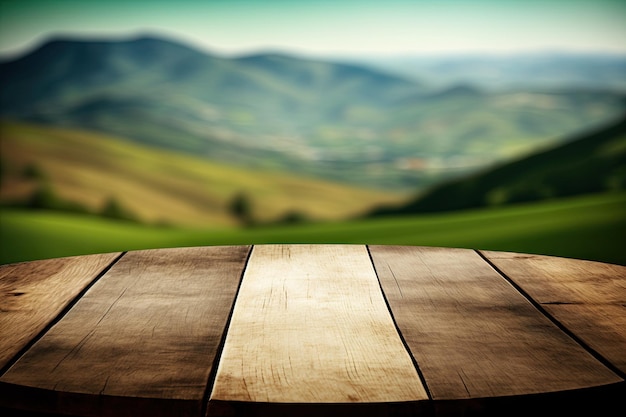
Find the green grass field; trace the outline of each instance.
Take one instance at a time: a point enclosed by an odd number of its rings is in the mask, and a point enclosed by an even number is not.
[[[7,263],[64,256],[150,248],[213,245],[279,243],[354,243],[441,246],[511,251],[544,254],[602,261],[626,265],[626,193],[613,193],[558,200],[540,203],[452,213],[288,226],[272,226],[243,229],[187,229],[144,226],[130,223],[109,221],[94,217],[62,214],[48,212],[0,211],[0,263]]]

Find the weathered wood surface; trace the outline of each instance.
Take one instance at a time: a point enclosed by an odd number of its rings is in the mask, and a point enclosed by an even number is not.
[[[59,315],[67,305],[121,254],[118,253],[61,258],[0,266],[0,369],[4,368],[23,348]]]
[[[596,262],[546,256],[487,251],[482,251],[483,255],[563,325],[626,375],[626,267]]]
[[[35,388],[26,396],[30,402],[44,402],[52,410],[88,415],[117,415],[122,412],[132,415],[159,415],[176,410],[176,415],[199,415],[203,407],[207,384],[238,287],[249,249],[242,247],[189,248],[130,252],[112,267],[53,328],[22,357],[0,380],[13,390],[18,385]]]
[[[42,261],[0,267],[0,344],[6,363],[0,374],[0,414],[13,409],[84,416],[345,415],[403,415],[438,416],[468,413],[506,414],[511,408],[531,415],[549,412],[624,415],[626,334],[625,267],[552,257],[444,248],[345,245],[267,245],[153,250]]]
[[[393,324],[365,247],[344,245],[278,245],[274,246],[255,246],[247,267],[229,328],[210,401],[281,403],[366,403],[425,400],[427,396],[411,360]]]
[[[433,399],[455,399],[521,395],[535,393],[570,390],[620,382],[620,378],[608,369],[543,315],[474,251],[461,249],[372,246],[370,252],[383,288],[398,326],[422,372]]]

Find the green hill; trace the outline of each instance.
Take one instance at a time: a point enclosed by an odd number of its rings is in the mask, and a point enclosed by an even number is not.
[[[405,205],[378,209],[372,215],[383,215],[458,210],[495,205],[542,200],[583,194],[626,189],[626,118],[623,117],[613,124],[563,141],[565,143],[551,149],[536,153],[507,164],[471,176],[437,186]]]
[[[120,207],[146,222],[194,226],[233,226],[238,221],[231,208],[234,198],[241,195],[247,198],[254,220],[261,222],[277,221],[287,216],[291,219],[334,220],[355,216],[382,202],[400,201],[401,195],[342,185],[330,182],[265,170],[239,168],[180,153],[139,145],[113,136],[66,128],[57,128],[19,123],[1,123],[0,128],[0,146],[2,181],[0,185],[0,203],[6,204],[25,202],[36,198],[69,202],[68,207],[83,207],[90,212],[114,211]]]

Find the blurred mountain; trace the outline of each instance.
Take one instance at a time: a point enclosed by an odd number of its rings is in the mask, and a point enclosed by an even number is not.
[[[375,187],[418,188],[546,144],[560,136],[604,122],[621,113],[625,105],[624,94],[604,89],[517,90],[502,92],[488,92],[466,83],[436,89],[414,80],[361,66],[275,54],[262,54],[233,58],[218,57],[162,38],[144,37],[125,41],[52,40],[20,58],[0,64],[0,117],[11,119],[104,132],[141,143],[190,153],[224,163],[279,170]]]
[[[561,197],[626,189],[626,115],[617,122],[590,132],[562,140],[563,144],[480,173],[467,178],[454,181],[435,187],[405,205],[394,208],[382,208],[375,211],[372,216],[458,210],[494,205],[542,200]]]

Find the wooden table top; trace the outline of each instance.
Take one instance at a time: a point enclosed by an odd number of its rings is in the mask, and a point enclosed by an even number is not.
[[[626,361],[626,267],[587,261],[535,255],[447,248],[349,245],[260,245],[164,249],[81,256],[0,266],[0,411],[86,416],[341,415],[456,415],[469,412],[493,416],[507,410],[563,412],[602,411],[624,416]]]

